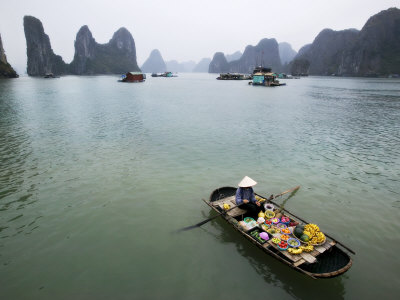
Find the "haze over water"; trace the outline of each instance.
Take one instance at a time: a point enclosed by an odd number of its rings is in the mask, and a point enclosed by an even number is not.
[[[149,78],[143,83],[125,85],[112,76],[79,77],[69,76],[51,80],[23,77],[17,80],[0,80],[0,299],[258,299],[262,297],[299,298],[329,296],[348,299],[371,298],[400,293],[398,250],[400,246],[398,238],[400,199],[400,79],[388,79],[311,77],[287,81],[287,86],[272,88],[248,86],[247,81],[217,81],[214,74],[181,74],[176,78]],[[312,280],[265,254],[238,234],[222,220],[217,219],[194,230],[178,234],[170,233],[182,227],[194,224],[214,215],[203,202],[216,187],[236,185],[245,174],[259,182],[254,191],[263,195],[277,194],[299,184],[302,189],[284,205],[289,210],[320,227],[356,252],[352,268],[342,276],[326,280]]]

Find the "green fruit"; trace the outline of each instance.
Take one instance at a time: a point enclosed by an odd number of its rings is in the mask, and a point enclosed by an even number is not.
[[[304,242],[309,242],[310,241],[310,237],[306,234],[302,234],[300,239]]]
[[[305,227],[301,225],[297,225],[294,230],[293,232],[295,236],[300,237],[303,235],[304,228]]]

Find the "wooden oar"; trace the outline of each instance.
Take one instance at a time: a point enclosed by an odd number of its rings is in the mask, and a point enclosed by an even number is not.
[[[225,214],[231,210],[240,206],[241,205],[237,205],[232,207],[227,210],[225,210],[215,216],[205,220],[201,222],[191,226],[185,227],[177,231],[185,231],[199,227],[208,222],[224,214]],[[269,200],[274,199],[283,195],[287,193],[295,191],[299,189],[300,187],[301,186],[297,186],[297,187],[290,189],[275,196],[269,199],[266,200]]]

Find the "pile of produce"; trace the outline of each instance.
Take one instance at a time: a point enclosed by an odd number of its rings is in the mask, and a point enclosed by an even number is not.
[[[290,219],[288,217],[284,216],[281,217],[281,222],[284,223],[289,223],[290,221]]]
[[[267,232],[270,227],[270,226],[264,223],[265,224],[262,224],[260,225],[262,230],[266,231]]]
[[[296,248],[296,247],[300,246],[300,241],[294,238],[290,238],[288,241],[289,246]]]
[[[312,252],[314,250],[314,246],[312,245],[308,245],[306,246],[302,246],[298,247],[303,250],[301,251],[308,252]]]
[[[280,232],[280,230],[274,226],[271,226],[267,231],[268,233],[272,235],[276,234]]]
[[[288,235],[284,234],[282,234],[280,238],[282,239],[280,240],[287,241],[290,237]]]
[[[314,248],[312,245],[308,245],[306,246],[301,246],[297,248],[290,248],[288,249],[289,253],[294,254],[300,254],[304,252],[311,252],[315,249]]]
[[[293,233],[295,236],[299,238],[302,242],[307,243],[312,245],[316,245],[324,243],[326,239],[325,235],[320,231],[319,227],[315,224],[308,224],[304,226],[302,225],[297,225],[294,230]]]
[[[282,241],[280,239],[275,237],[274,239],[273,237],[271,241],[276,244],[280,243]]]
[[[265,240],[264,239],[260,237],[260,234],[258,230],[255,230],[253,231],[249,234],[259,242],[261,243],[265,243]]]
[[[307,235],[311,238],[310,243],[313,245],[323,243],[325,240],[326,239],[324,233],[321,232],[319,228],[316,224],[307,224],[304,228],[303,234]]]
[[[265,213],[265,217],[269,219],[273,218],[274,216],[275,218],[275,213],[272,211],[267,210]]]
[[[287,242],[282,240],[282,241],[277,244],[279,247],[280,248],[283,250],[286,250],[288,248],[288,244]]]
[[[290,254],[296,254],[294,255],[300,254],[304,251],[300,248],[289,248],[288,251]]]

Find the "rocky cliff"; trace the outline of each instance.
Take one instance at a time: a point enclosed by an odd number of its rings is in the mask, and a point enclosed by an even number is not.
[[[241,55],[242,57],[242,53],[241,51],[238,51],[234,52],[235,53],[225,55],[226,58],[228,62],[229,62],[240,59]]]
[[[274,39],[269,39],[265,38],[260,41],[256,46],[247,46],[243,54],[239,60],[234,61],[230,62],[230,72],[248,73],[252,73],[252,72],[256,66],[262,66],[271,68],[273,72],[280,72],[282,68],[282,65],[280,60],[278,42]]]
[[[215,54],[209,68],[209,73],[223,73],[225,72],[252,73],[255,67],[260,65],[271,68],[275,72],[280,72],[282,69],[282,65],[280,60],[278,44],[275,39],[263,39],[255,46],[250,45],[246,47],[244,52],[239,59],[229,62],[228,62],[223,53],[219,52]]]
[[[141,71],[137,64],[135,43],[133,38],[129,31],[125,28],[121,28],[117,31],[114,34],[110,41],[106,44],[98,44],[93,37],[87,25],[81,27],[76,37],[75,44],[75,53],[74,58],[70,66],[71,73],[78,75],[107,74],[117,74],[124,73],[128,71]]]
[[[3,46],[1,36],[0,34],[0,78],[17,78],[18,76],[18,74],[16,72],[7,61],[7,60]]]
[[[285,42],[281,42],[283,43],[279,43],[278,48],[279,46],[279,51],[280,59],[282,64],[286,64],[293,60],[293,59],[297,54],[298,53],[294,50],[292,48],[290,44]]]
[[[334,31],[330,29],[325,29],[319,33],[311,45],[307,45],[301,49],[291,65],[291,74],[307,73],[311,75],[365,76],[385,76],[391,74],[400,74],[400,10],[396,8],[390,8],[371,17],[360,31],[353,29],[338,31]]]
[[[213,58],[210,63],[209,66],[208,72],[211,73],[221,73],[228,72],[229,70],[229,65],[224,54],[222,52],[218,52],[214,54]]]
[[[344,52],[347,47],[352,47],[359,33],[356,29],[351,29],[339,31],[334,31],[330,29],[323,29],[318,35],[310,46],[305,48],[301,49],[300,53],[293,62],[293,65],[297,67],[291,70],[293,74],[306,73],[313,75],[327,75],[336,74],[340,63],[343,57]],[[307,66],[307,60],[309,64],[308,72],[304,67]],[[296,68],[301,67],[302,73]]]
[[[209,67],[211,60],[210,58],[202,58],[199,63],[194,67],[193,72],[202,72],[207,73],[209,69]]]
[[[193,61],[189,61],[181,62],[181,63],[175,60],[171,60],[173,61],[167,61],[166,64],[166,69],[171,72],[192,72],[194,67],[196,66],[196,63]]]
[[[338,74],[347,74],[360,76],[375,76],[393,74],[400,74],[400,9],[396,8],[390,8],[371,17],[366,23],[360,32],[355,42],[353,47],[346,51],[338,70]]]
[[[141,68],[143,72],[148,73],[158,73],[167,71],[167,68],[159,50],[158,49],[154,49],[150,54],[149,58],[145,61]]]
[[[27,73],[31,76],[42,76],[46,73],[63,74],[67,74],[69,71],[68,65],[62,60],[61,56],[55,55],[52,49],[48,35],[44,31],[41,21],[34,17],[30,16],[25,16],[23,20],[24,22],[24,29],[27,46]]]
[[[82,26],[77,34],[75,42],[75,51],[74,58],[71,64],[66,64],[59,55],[55,55],[51,47],[49,37],[45,34],[41,21],[35,18],[30,16],[24,16],[24,27],[27,45],[28,67],[28,74],[32,76],[41,76],[47,73],[53,73],[57,75],[69,74],[82,75],[109,74],[118,74],[125,73],[129,71],[140,71],[136,59],[136,51],[134,39],[130,33],[126,28],[121,28],[115,32],[111,40],[106,44],[98,44],[93,37],[88,26]]]

